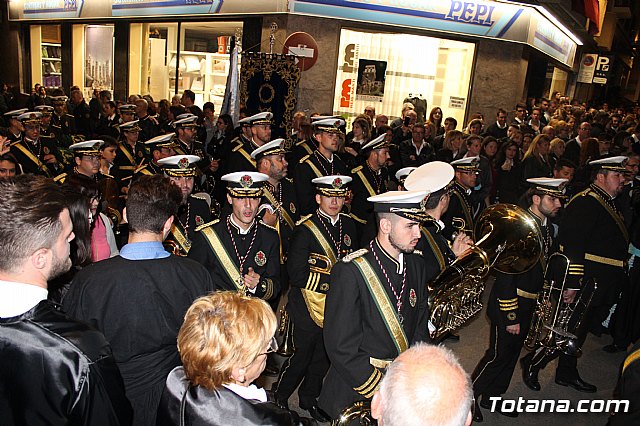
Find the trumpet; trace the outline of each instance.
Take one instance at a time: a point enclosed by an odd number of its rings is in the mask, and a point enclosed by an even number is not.
[[[468,228],[465,220],[461,218],[455,217],[453,218],[452,219],[452,227],[457,231],[454,231],[453,236],[454,240],[458,234],[463,233],[470,236],[473,236],[473,230]]]
[[[285,308],[280,308],[280,320],[278,328],[278,334],[283,338],[282,343],[279,347],[276,353],[279,355],[286,357],[292,356],[294,351],[293,348],[293,329],[289,315]]]

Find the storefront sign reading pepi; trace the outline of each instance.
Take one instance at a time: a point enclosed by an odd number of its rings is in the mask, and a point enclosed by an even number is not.
[[[393,25],[498,39],[528,44],[569,66],[573,65],[577,44],[565,31],[551,21],[536,7],[499,1],[472,0],[466,1],[452,0],[291,0],[290,12],[310,15]]]

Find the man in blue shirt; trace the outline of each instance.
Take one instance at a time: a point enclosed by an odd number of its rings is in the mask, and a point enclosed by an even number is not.
[[[134,409],[134,425],[155,425],[156,412],[167,374],[180,363],[176,339],[185,312],[195,299],[213,290],[214,286],[209,274],[201,265],[192,260],[170,254],[164,250],[162,242],[169,232],[182,199],[181,190],[163,175],[141,176],[130,187],[124,215],[129,224],[129,240],[116,257],[90,265],[77,274],[64,301],[64,306],[70,315],[92,325],[103,332],[112,345],[113,353],[124,380],[126,393]]]

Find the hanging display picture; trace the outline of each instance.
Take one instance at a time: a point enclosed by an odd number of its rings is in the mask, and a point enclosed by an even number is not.
[[[113,86],[113,26],[102,25],[98,26],[89,25],[85,29],[85,88],[89,89],[112,90]]]
[[[372,102],[382,102],[384,94],[387,63],[386,61],[381,61],[365,59],[359,59],[358,75],[356,91],[356,99]]]

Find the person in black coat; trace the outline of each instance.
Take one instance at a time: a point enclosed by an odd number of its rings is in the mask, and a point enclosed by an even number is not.
[[[132,412],[110,345],[102,333],[86,323],[77,321],[63,311],[59,305],[47,300],[48,283],[71,268],[69,245],[74,236],[65,193],[49,179],[27,174],[0,180],[0,244],[3,254],[0,264],[0,358],[0,411],[3,425],[42,425],[49,424],[114,426],[131,424]]]
[[[177,367],[168,375],[158,410],[156,426],[201,425],[219,426],[236,425],[257,425],[292,426],[308,424],[308,419],[300,419],[298,415],[269,401],[267,392],[253,383],[263,372],[268,354],[279,348],[274,336],[277,326],[277,320],[269,305],[261,300],[240,295],[236,292],[225,291],[210,294],[195,300],[187,312],[177,338],[179,351],[183,366]]]
[[[496,157],[496,169],[497,173],[496,178],[496,195],[495,202],[500,203],[506,203],[517,204],[521,194],[521,171],[520,162],[518,158],[518,145],[515,141],[509,140],[502,145],[499,152]]]
[[[318,144],[317,148],[311,154],[304,156],[296,167],[294,179],[301,215],[312,213],[315,208],[315,186],[311,183],[312,179],[324,176],[335,175],[348,175],[348,170],[345,163],[336,153],[338,149],[339,139],[343,133],[341,128],[345,123],[343,119],[330,118],[326,119],[313,121],[314,137]]]
[[[235,172],[223,176],[222,180],[227,182],[227,199],[232,211],[227,217],[198,226],[188,257],[205,266],[216,285],[217,289],[234,290],[269,301],[276,300],[280,293],[280,240],[276,230],[256,217],[263,193],[263,186],[269,176],[256,172]]]
[[[418,255],[413,253],[420,236],[419,224],[426,219],[423,207],[426,191],[392,191],[372,197],[378,223],[377,237],[369,243],[367,249],[362,249],[345,256],[332,270],[325,306],[324,341],[331,364],[319,400],[319,406],[335,420],[342,410],[359,400],[371,399],[382,379],[384,370],[389,363],[413,343],[429,340],[428,322],[429,314],[424,260]]]
[[[62,304],[69,315],[87,323],[103,332],[112,346],[115,359],[123,377],[127,396],[134,409],[134,425],[155,426],[157,410],[167,374],[181,362],[175,343],[178,329],[185,313],[193,300],[216,289],[209,275],[202,266],[192,260],[170,254],[164,250],[161,241],[168,231],[182,199],[181,191],[163,175],[140,176],[132,185],[128,194],[126,212],[129,225],[129,243],[122,247],[120,255],[85,267],[76,275]]]
[[[574,196],[567,206],[560,224],[558,238],[561,253],[567,256],[570,262],[566,282],[566,291],[564,297],[568,302],[574,301],[580,288],[589,289],[588,282],[595,280],[597,287],[593,292],[590,305],[584,314],[584,319],[577,330],[571,331],[577,336],[576,347],[582,347],[588,332],[601,333],[603,328],[602,323],[607,317],[621,290],[627,284],[628,278],[626,270],[629,243],[627,230],[613,200],[622,190],[624,179],[626,157],[610,157],[589,162],[594,169],[592,183],[587,189]],[[577,356],[560,354],[555,376],[556,384],[570,387],[581,392],[593,393],[597,391],[597,387],[584,381],[577,371]],[[538,371],[558,354],[553,355],[533,364],[529,371],[536,379]]]
[[[527,180],[531,187],[526,194],[529,215],[540,226],[543,251],[538,262],[529,270],[520,274],[510,274],[498,273],[489,298],[487,313],[491,322],[490,342],[484,355],[477,365],[472,375],[476,403],[485,408],[491,407],[490,398],[500,396],[507,391],[524,342],[528,334],[532,316],[537,305],[538,293],[543,289],[545,268],[548,259],[555,250],[554,242],[557,228],[548,220],[555,216],[562,206],[562,201],[566,198],[564,192],[565,179],[555,179],[542,177]],[[481,421],[482,415],[477,405],[473,416],[476,421]],[[504,413],[499,406],[499,412],[511,417],[517,416],[517,412]]]
[[[172,183],[180,188],[183,198],[180,206],[172,224],[171,229],[164,241],[165,247],[174,254],[182,256],[187,256],[196,233],[196,228],[211,221],[211,213],[209,205],[205,197],[200,194],[192,194],[194,187],[194,180],[198,173],[198,169],[196,165],[200,158],[196,156],[186,155],[176,155],[158,160],[158,164],[162,167],[163,172],[168,176]]]
[[[331,420],[317,405],[317,399],[322,388],[322,383],[329,367],[329,362],[323,340],[324,307],[327,293],[330,288],[330,273],[332,268],[341,258],[357,249],[356,224],[348,215],[341,213],[342,207],[349,191],[348,184],[351,179],[346,176],[328,176],[314,179],[317,189],[316,200],[318,208],[315,213],[304,217],[297,224],[291,241],[287,265],[292,286],[288,296],[287,308],[293,329],[294,354],[284,362],[281,375],[273,388],[280,405],[288,407],[287,401],[297,388],[300,408],[307,410],[313,418],[321,422],[327,422]]]
[[[582,143],[591,136],[591,124],[585,121],[581,123],[578,128],[578,135],[574,138],[568,141],[565,148],[564,157],[576,165],[580,165],[580,155]]]

